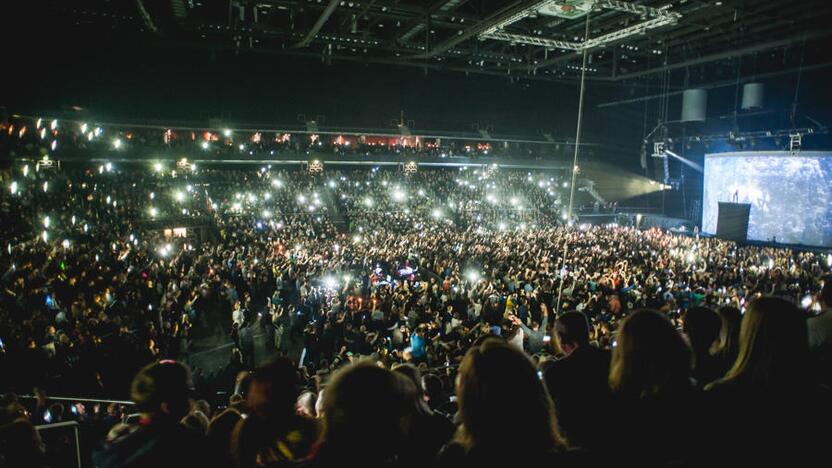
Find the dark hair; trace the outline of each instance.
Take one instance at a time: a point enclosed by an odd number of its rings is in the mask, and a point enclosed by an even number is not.
[[[406,433],[407,422],[412,413],[412,405],[406,390],[410,383],[402,375],[388,370],[368,361],[364,361],[345,366],[337,371],[323,394],[323,413],[321,434],[319,440],[322,455],[340,458],[360,458],[367,462],[375,460],[386,460],[398,450]]]
[[[178,419],[187,414],[190,408],[189,397],[192,387],[191,375],[189,369],[182,364],[172,361],[163,361],[147,365],[139,371],[132,381],[130,396],[140,411],[155,413],[162,411],[163,404],[167,404],[167,412]]]
[[[542,451],[565,448],[566,444],[559,432],[553,402],[538,375],[537,369],[523,352],[498,339],[487,339],[480,345],[469,349],[460,366],[457,382],[457,396],[462,423],[457,434],[457,441],[467,449],[496,447],[505,445],[515,447],[520,446],[533,447]],[[512,402],[510,410],[499,410],[508,402]]]
[[[581,312],[573,311],[562,314],[557,320],[555,326],[560,343],[576,343],[581,346],[589,344],[589,324],[586,315]]]
[[[708,353],[714,343],[719,337],[722,325],[721,319],[717,313],[711,309],[706,307],[699,306],[688,309],[683,316],[683,331],[688,336],[690,344],[695,353]]]
[[[722,382],[734,382],[756,387],[773,386],[786,386],[801,382],[806,378],[805,366],[808,361],[808,333],[806,317],[795,305],[788,301],[777,297],[764,297],[753,300],[748,306],[741,324],[739,354],[733,366],[726,374]]]
[[[692,359],[691,350],[669,320],[664,315],[652,310],[640,310],[629,315],[621,322],[617,335],[617,346],[613,349],[609,379],[611,390],[619,394],[639,398],[664,395],[689,386],[692,367]]]
[[[300,377],[294,364],[288,358],[280,357],[254,370],[251,374],[247,402],[253,412],[263,417],[278,420],[294,413],[300,384]]]

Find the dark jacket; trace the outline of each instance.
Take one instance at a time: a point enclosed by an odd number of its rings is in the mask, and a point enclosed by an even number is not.
[[[98,468],[159,468],[167,466],[208,466],[209,461],[206,456],[206,448],[203,438],[190,431],[173,419],[162,418],[142,422],[130,428],[128,432],[105,445],[104,449],[93,455],[94,465]]]

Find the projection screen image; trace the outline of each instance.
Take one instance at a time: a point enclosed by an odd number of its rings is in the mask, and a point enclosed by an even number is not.
[[[742,152],[705,155],[702,231],[711,234],[716,233],[718,213],[718,202],[732,202],[736,193],[739,203],[751,203],[748,236],[749,240],[769,241],[776,237],[778,243],[800,244],[812,246],[832,246],[832,154],[817,152],[802,152],[795,155],[785,152]]]

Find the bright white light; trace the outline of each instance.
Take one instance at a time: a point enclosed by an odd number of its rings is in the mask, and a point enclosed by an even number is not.
[[[468,271],[465,275],[469,282],[475,283],[479,281],[480,277],[480,273],[478,271],[470,270],[472,271]]]
[[[88,125],[86,123],[82,123],[80,126],[81,133],[87,134]]]
[[[85,233],[88,232],[89,227],[88,224],[85,223],[83,226],[83,230]]]
[[[49,228],[51,222],[49,216],[45,216],[43,220],[43,225],[45,228]]]
[[[109,162],[108,161],[105,165],[105,169],[107,172],[111,172],[112,166],[113,165]]]
[[[507,226],[506,223],[502,222],[501,221],[498,225],[498,229],[501,231],[502,231],[506,230]]]
[[[182,202],[184,199],[184,194],[180,191],[176,191],[175,194],[175,198],[178,202]]]
[[[76,217],[74,214],[71,218],[71,224],[74,226],[76,223]]]
[[[17,193],[18,189],[18,184],[16,181],[12,181],[10,188],[10,192],[13,196],[14,195]]]
[[[108,195],[105,200],[106,203],[109,204],[111,203],[111,196]]]
[[[236,202],[232,204],[232,210],[236,211],[240,211],[241,209],[241,204],[238,202]]]
[[[265,192],[263,195],[264,199],[266,200],[270,200],[272,195],[268,192]]]
[[[334,277],[328,276],[329,277],[325,277],[323,281],[326,288],[329,289],[334,289],[336,288],[338,283],[336,279]]]
[[[272,186],[275,187],[281,187],[283,184],[281,180],[277,179],[273,179],[271,183]]]
[[[316,209],[316,205],[314,204],[310,204],[312,205],[309,205],[308,209],[310,212],[314,212]]]
[[[432,211],[431,215],[435,218],[438,219],[442,218],[443,214],[442,210],[438,208],[436,208]]]
[[[393,193],[392,196],[395,201],[402,201],[406,199],[404,192],[397,188]]]
[[[361,237],[360,235],[356,235],[353,237],[353,241],[356,243],[359,243],[361,241]]]
[[[152,201],[155,197],[155,193],[154,192],[150,192],[149,197]]]
[[[122,145],[122,140],[119,138],[115,138],[113,141],[113,148],[116,149],[120,149]]]
[[[56,118],[54,121],[53,119],[50,125],[50,129],[52,130],[54,130],[56,129],[58,124],[58,120]]]
[[[307,199],[306,198],[303,194],[299,194],[297,197],[297,201],[301,204],[302,204],[306,203]]]
[[[99,136],[102,132],[102,129],[100,127],[96,127],[94,130],[94,134],[95,136]]]
[[[510,199],[510,203],[513,205],[517,205],[519,202],[518,198],[516,197],[511,197]]]
[[[769,269],[773,269],[774,265],[774,262],[771,258],[768,262],[768,267]]]
[[[98,168],[98,172],[99,174],[103,174],[104,170],[104,166],[102,165],[101,164]]]
[[[567,220],[568,218],[568,213],[565,212],[561,214],[563,215],[561,216],[563,220]]]
[[[53,140],[51,144],[51,150],[54,151],[56,150],[57,144],[57,140]]]
[[[567,188],[569,185],[569,183],[567,182],[563,182],[562,186],[563,188]]]
[[[210,145],[208,141],[203,141],[201,144],[202,149],[206,150],[209,149]]]
[[[64,249],[68,249],[70,245],[70,241],[68,239],[64,239],[62,242],[62,245]]]
[[[263,218],[267,219],[271,218],[272,214],[271,211],[267,210],[264,210],[262,214]]]
[[[372,207],[374,203],[372,198],[368,197],[367,196],[364,200],[364,204],[368,207]]]
[[[543,188],[545,185],[544,180],[543,182],[542,180],[538,182],[538,187]]]
[[[29,172],[29,165],[27,164],[23,166],[23,173],[24,177],[27,177]]]
[[[150,216],[152,217],[156,217],[158,213],[158,211],[155,207],[151,207],[149,210]]]
[[[154,168],[155,172],[162,172],[164,168],[162,164],[158,162],[157,161],[154,165]]]
[[[36,122],[36,128],[40,128],[42,124],[42,118],[38,118]]]
[[[48,191],[48,181],[45,181],[43,184],[43,191],[46,192]]]
[[[245,149],[245,145],[244,144],[240,144],[239,146],[239,150],[242,151]]]
[[[336,185],[335,181],[331,180],[328,182],[328,186],[331,188],[335,188],[336,186]]]
[[[229,129],[224,129],[223,131],[223,135],[226,137],[230,137],[232,135],[232,131]]]
[[[418,191],[418,195],[421,196],[425,196],[425,191],[423,189],[419,189]]]
[[[832,253],[831,253],[827,255],[827,265],[830,267],[832,267]]]
[[[42,239],[45,243],[48,242],[48,234],[46,230],[45,229],[42,233]]]
[[[186,191],[188,192],[192,192],[193,190],[193,189],[192,185],[188,184],[186,187]]]

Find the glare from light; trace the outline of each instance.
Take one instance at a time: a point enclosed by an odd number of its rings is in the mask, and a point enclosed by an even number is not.
[[[50,125],[50,129],[52,130],[54,130],[56,129],[58,124],[58,120],[56,118],[54,121],[53,119]]]
[[[423,197],[424,195],[425,197],[425,191],[423,189],[419,189],[418,191],[418,195]]]
[[[266,200],[270,200],[272,195],[271,194],[270,192],[265,192],[263,195],[264,199]]]
[[[270,219],[272,216],[272,214],[270,210],[264,210],[262,214],[263,218],[266,219]]]
[[[232,210],[236,211],[240,211],[241,209],[241,204],[238,202],[236,202],[232,204]]]
[[[52,151],[55,151],[57,146],[57,140],[53,140],[50,147]]]
[[[27,164],[23,166],[23,173],[24,177],[27,177],[29,172],[29,165]]]
[[[232,131],[229,129],[224,129],[223,131],[223,135],[226,137],[230,137],[232,135]]]
[[[149,210],[150,216],[152,217],[156,217],[158,213],[158,211],[155,207],[151,207]]]
[[[335,181],[331,180],[328,183],[329,188],[335,188],[336,186],[336,185]]]
[[[64,249],[68,249],[70,246],[70,242],[68,239],[64,239],[62,242],[62,245]]]
[[[48,232],[45,230],[42,231],[42,236],[41,236],[44,243],[48,242]]]
[[[155,197],[155,193],[154,192],[150,192],[149,197],[152,201]]]
[[[442,218],[443,214],[442,210],[438,208],[434,208],[436,209],[433,209],[431,214],[433,218],[438,219]]]
[[[563,182],[562,186],[563,188],[567,188],[569,186],[569,182]]]
[[[510,199],[510,203],[513,205],[517,205],[519,202],[518,198],[516,197],[511,197]]]
[[[12,181],[11,185],[10,186],[10,193],[13,195],[17,194],[18,188],[18,184],[16,181]]]
[[[243,151],[245,149],[245,145],[241,143],[238,148],[239,148],[240,151]]]
[[[299,194],[297,197],[297,201],[301,204],[302,204],[306,203],[307,199],[303,194]]]
[[[36,122],[36,128],[40,128],[42,124],[42,118],[38,118]]]
[[[364,200],[364,204],[368,207],[372,207],[374,203],[372,198],[368,197],[367,196]]]
[[[49,216],[45,216],[43,219],[43,225],[45,228],[49,228],[51,221]]]
[[[48,181],[45,181],[43,184],[43,190],[44,192],[48,192]]]
[[[186,191],[188,192],[192,192],[193,190],[193,189],[192,185],[188,184],[186,187]]]
[[[74,214],[71,218],[71,225],[73,225],[73,227],[76,223],[76,217]]]
[[[473,283],[477,283],[480,279],[480,274],[479,272],[474,270],[469,270],[465,275],[469,282]]]
[[[392,196],[395,201],[400,201],[398,202],[405,200],[406,197],[403,191],[402,192],[400,188],[398,188],[393,192]]]
[[[86,123],[82,123],[80,126],[81,133],[87,134],[88,125]]]
[[[279,179],[273,179],[271,183],[272,186],[275,187],[281,187],[283,184],[281,180]]]
[[[162,164],[160,162],[156,162],[155,164],[154,162],[154,168],[155,172],[162,172],[164,168]]]
[[[122,140],[119,138],[115,138],[113,141],[113,148],[116,149],[120,149],[122,145]]]
[[[175,193],[175,197],[176,201],[181,202],[184,200],[184,194],[180,191],[176,191]]]
[[[105,169],[107,172],[111,172],[112,166],[113,165],[109,162],[108,161],[105,165]]]
[[[331,290],[336,288],[338,284],[337,280],[333,277],[332,276],[328,276],[324,278],[324,284],[326,288]]]
[[[206,150],[211,147],[211,144],[206,141],[204,141],[200,144],[202,145],[202,149]]]

